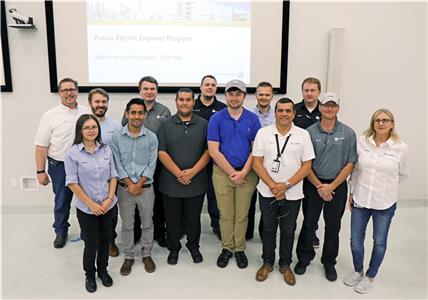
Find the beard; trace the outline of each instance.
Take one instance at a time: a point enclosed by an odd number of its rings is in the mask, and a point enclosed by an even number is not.
[[[91,107],[91,109],[94,116],[95,114],[95,116],[100,118],[104,117],[107,111],[107,109],[106,109],[102,111],[95,109]]]
[[[210,94],[210,96],[204,95],[203,96],[205,99],[210,101],[214,99],[214,95],[211,96]]]

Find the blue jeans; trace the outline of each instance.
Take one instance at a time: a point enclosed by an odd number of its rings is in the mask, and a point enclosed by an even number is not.
[[[391,221],[396,209],[396,203],[386,210],[380,210],[354,207],[352,208],[351,221],[351,249],[352,251],[354,268],[356,272],[363,272],[364,252],[364,243],[367,224],[371,216],[372,217],[373,227],[373,236],[374,244],[368,270],[365,275],[371,278],[375,277],[382,262],[387,248],[387,239]]]
[[[53,226],[56,234],[59,235],[67,234],[69,225],[68,221],[70,212],[70,205],[72,200],[73,194],[71,190],[65,185],[65,178],[66,176],[64,166],[64,162],[55,160],[49,157],[48,158],[48,173],[51,179],[52,183],[53,191],[55,195],[54,214],[54,222]]]

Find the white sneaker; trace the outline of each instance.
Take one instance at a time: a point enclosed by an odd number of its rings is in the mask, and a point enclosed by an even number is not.
[[[353,286],[360,282],[363,278],[362,271],[361,273],[357,272],[354,271],[354,272],[348,275],[343,281],[345,285],[349,286]]]
[[[375,282],[370,281],[368,277],[364,276],[364,277],[354,288],[355,291],[362,294],[368,293],[374,286],[375,284]]]

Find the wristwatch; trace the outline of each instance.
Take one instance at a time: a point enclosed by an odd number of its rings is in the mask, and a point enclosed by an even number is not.
[[[288,182],[287,180],[286,185],[287,190],[291,189],[293,186],[290,182]]]

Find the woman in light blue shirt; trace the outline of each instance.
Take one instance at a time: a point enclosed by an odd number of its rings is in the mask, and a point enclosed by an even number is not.
[[[85,286],[88,292],[95,292],[97,288],[95,277],[96,270],[104,286],[109,287],[114,283],[107,271],[109,252],[109,244],[112,239],[112,221],[117,212],[115,191],[117,184],[117,174],[114,164],[113,156],[110,148],[102,143],[99,121],[92,115],[85,114],[80,116],[76,123],[75,138],[72,146],[65,156],[66,185],[73,191],[76,202],[76,211],[81,230],[81,237],[85,244],[83,256],[83,268],[86,274]]]

